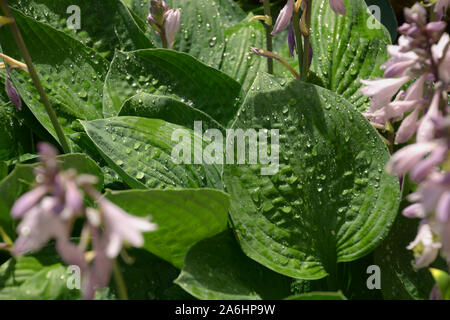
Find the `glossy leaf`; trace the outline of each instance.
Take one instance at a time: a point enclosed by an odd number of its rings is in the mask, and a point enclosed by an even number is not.
[[[206,113],[225,126],[232,118],[237,110],[237,104],[240,93],[240,85],[235,81],[224,74],[199,62],[188,55],[171,50],[159,49],[151,49],[147,50],[141,50],[129,53],[117,52],[113,61],[105,83],[104,96],[104,116],[117,116],[125,100],[139,93],[145,93],[170,96],[182,101],[195,108]]]
[[[198,156],[202,154],[201,146],[194,146],[193,140],[202,138],[186,128],[156,119],[149,119],[137,117],[118,117],[92,121],[82,123],[87,133],[111,168],[113,168],[130,187],[139,189],[150,188],[163,188],[172,187],[195,188],[207,187],[222,189],[221,174],[221,166],[216,165],[176,164],[171,157],[173,148],[179,144],[184,146],[190,143],[190,147]],[[172,136],[178,132],[183,133],[175,130],[186,130],[188,141],[172,140]],[[194,163],[194,157],[190,158]]]
[[[42,82],[65,133],[72,133],[81,129],[76,119],[96,119],[102,117],[102,97],[103,81],[107,71],[108,65],[106,61],[92,50],[86,47],[66,34],[51,27],[46,24],[38,22],[14,10],[14,15]],[[32,83],[28,74],[21,70],[13,70],[11,74],[14,84],[21,97],[41,124],[56,138],[56,134],[38,94]],[[20,60],[17,47],[8,28],[0,28],[0,43],[5,54]]]
[[[212,300],[250,300],[273,299],[282,299],[290,294],[290,279],[275,273],[250,259],[242,253],[231,231],[228,230],[214,237],[201,241],[190,249],[185,259],[184,266],[181,273],[175,282],[185,290],[199,299]]]
[[[229,165],[224,167],[224,183],[231,196],[231,206],[230,213],[243,250],[250,257],[271,269],[292,277],[306,279],[318,279],[336,271],[336,263],[355,260],[365,255],[375,248],[387,234],[396,215],[399,199],[398,179],[384,172],[384,167],[389,157],[386,147],[372,127],[352,105],[332,92],[320,87],[296,81],[283,86],[267,75],[261,74],[256,80],[240,111],[233,128],[262,128],[279,130],[279,170],[272,176],[263,176],[260,169],[265,165]]]
[[[227,229],[229,199],[228,195],[220,191],[204,189],[188,189],[184,190],[137,190],[110,192],[105,196],[131,214],[139,216],[152,216],[152,221],[158,225],[158,230],[144,234],[145,240],[144,248],[150,252],[171,263],[178,268],[182,268],[185,255],[189,248],[199,241],[217,234]]]
[[[190,129],[194,129],[194,121],[202,121],[204,129],[215,128],[220,129],[222,126],[208,115],[207,114],[176,99],[171,97],[144,93],[140,93],[125,101],[119,115],[122,116],[135,116],[149,118],[159,119],[186,127]]]
[[[337,14],[329,7],[329,0],[318,0],[313,2],[312,23],[312,33],[311,40],[314,53],[311,69],[315,72],[321,81],[321,85],[341,95],[356,106],[360,111],[364,111],[368,105],[368,99],[359,92],[362,86],[360,80],[383,76],[383,71],[379,68],[388,58],[386,46],[391,43],[389,33],[367,10],[367,6],[363,0],[346,0],[347,15],[342,16]]]
[[[17,2],[11,2],[12,6],[20,10],[28,16],[40,22],[44,22],[59,30],[64,32],[80,41],[87,46],[94,49],[105,57],[112,58],[116,48],[126,51],[142,49],[153,47],[154,46],[137,24],[129,10],[120,0],[79,0],[74,2],[73,0],[22,0]],[[76,15],[79,8],[79,15],[80,29],[77,29],[76,22]]]
[[[0,266],[0,300],[43,300],[70,299],[79,298],[79,290],[75,289],[71,290],[67,287],[68,275],[67,268],[60,263],[58,257],[53,253],[49,254],[48,248],[45,253],[41,253],[35,256],[26,256],[15,259],[11,258],[7,262]]]
[[[247,22],[253,16],[251,14],[240,23],[225,30],[225,36],[227,40],[220,69],[237,81],[242,84],[244,91],[247,91],[256,77],[258,71],[262,70],[266,70],[267,66],[266,60],[260,57],[250,53],[250,47],[265,48],[265,29],[262,23],[259,21]]]

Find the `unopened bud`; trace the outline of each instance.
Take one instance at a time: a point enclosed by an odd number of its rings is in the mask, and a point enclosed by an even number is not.
[[[180,27],[181,12],[180,9],[169,9],[164,15],[164,24],[166,37],[169,48],[172,48],[177,34]]]

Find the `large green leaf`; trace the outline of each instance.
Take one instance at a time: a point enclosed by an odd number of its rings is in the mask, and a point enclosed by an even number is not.
[[[25,127],[22,123],[15,118],[16,110],[14,106],[10,103],[2,105],[0,102],[0,160],[8,160],[14,157],[20,156],[29,146],[31,144],[30,133],[29,129]],[[0,87],[1,89],[1,82]]]
[[[145,35],[133,18],[128,8],[119,0],[23,0],[16,2],[11,2],[12,6],[20,10],[25,14],[38,21],[46,23],[59,30],[63,31],[73,37],[80,41],[87,46],[93,48],[105,57],[112,57],[116,48],[121,50],[128,51],[153,47],[152,43]],[[80,17],[81,29],[77,30],[68,28],[67,21],[73,12],[68,13],[68,8],[73,5],[79,6],[80,12]]]
[[[118,117],[91,121],[82,123],[87,133],[107,162],[121,177],[125,182],[133,188],[154,188],[179,187],[190,188],[209,187],[217,189],[222,189],[221,174],[221,165],[177,164],[172,160],[172,150],[176,145],[185,146],[190,150],[194,150],[199,157],[202,153],[201,141],[198,145],[193,143],[194,139],[202,141],[200,137],[189,129],[157,119],[151,119],[136,117]],[[187,133],[187,141],[173,141],[172,136],[178,133]],[[192,163],[195,157],[191,157]],[[176,130],[187,130],[182,132]]]
[[[383,71],[379,68],[388,58],[386,46],[391,43],[389,33],[367,10],[367,6],[363,0],[346,0],[347,15],[342,16],[337,14],[329,7],[329,0],[314,0],[313,4],[312,21],[312,33],[311,40],[314,54],[311,68],[321,80],[322,86],[340,94],[355,105],[360,111],[364,111],[368,105],[368,98],[362,95],[359,91],[362,86],[359,80],[383,76]]]
[[[183,102],[172,97],[144,93],[140,93],[125,101],[119,115],[122,116],[135,116],[149,118],[159,119],[186,127],[190,129],[194,129],[194,121],[202,121],[204,129],[214,128],[219,129],[223,127],[208,115],[205,113]]]
[[[145,241],[144,248],[179,268],[183,267],[183,260],[189,248],[199,241],[217,234],[227,229],[229,197],[221,191],[204,189],[187,189],[185,190],[135,190],[107,193],[107,197],[129,213],[140,216],[152,215],[152,221],[158,225],[157,231],[144,233]]]
[[[10,235],[14,234],[14,228],[15,222],[11,219],[10,210],[19,196],[28,191],[35,181],[35,177],[33,171],[39,164],[22,165],[18,164],[14,169],[7,177],[0,182],[0,224]],[[103,176],[101,170],[94,161],[84,154],[69,154],[65,155],[57,156],[63,170],[74,169],[79,173],[96,175],[99,179],[97,187],[100,191],[103,187]]]
[[[400,215],[397,218],[388,238],[383,243],[375,252],[375,263],[379,265],[382,272],[381,282],[382,294],[385,299],[416,300],[427,300],[434,284],[433,278],[427,269],[415,270],[412,263],[414,260],[413,252],[406,249],[409,243],[413,241],[417,233],[419,220],[408,219]]]
[[[64,33],[53,28],[43,23],[37,22],[14,9],[14,16],[42,81],[51,103],[65,132],[70,133],[81,129],[76,119],[94,119],[102,117],[102,95],[103,83],[108,67],[107,61],[93,51]],[[54,129],[37,92],[32,83],[28,74],[20,70],[13,70],[12,75],[13,81],[22,98],[35,116],[52,135],[56,137]],[[0,28],[0,43],[5,54],[20,60],[17,47],[8,28]]]
[[[296,278],[317,279],[336,273],[336,263],[355,260],[373,250],[387,234],[396,215],[399,201],[398,179],[384,172],[384,167],[389,157],[386,147],[375,131],[357,110],[343,98],[323,88],[295,80],[284,87],[274,78],[262,73],[256,80],[240,111],[233,128],[251,129],[256,128],[279,129],[279,168],[274,176],[261,176],[262,164],[224,166],[224,184],[231,197],[231,216],[243,250],[247,255],[273,270]]]
[[[16,259],[12,258],[0,266],[0,300],[44,300],[67,299],[74,299],[79,298],[79,290],[75,289],[68,289],[67,282],[69,274],[66,268],[60,263],[58,258],[55,253],[47,248],[43,252],[33,256],[28,256],[20,257]]]
[[[237,105],[240,92],[240,85],[228,76],[199,62],[189,55],[171,50],[159,49],[151,49],[147,50],[141,50],[129,53],[117,52],[112,63],[106,81],[104,91],[104,116],[117,116],[125,100],[141,92],[158,95],[165,95],[173,97],[208,114],[222,124],[226,125],[232,118],[237,110]]]
[[[265,48],[265,29],[262,23],[258,21],[248,22],[252,15],[249,15],[245,20],[240,23],[225,30],[226,44],[222,62],[220,69],[242,84],[244,91],[247,91],[255,79],[258,72],[267,66],[265,59],[250,53],[250,47]]]
[[[214,237],[201,241],[189,250],[185,259],[184,266],[181,273],[175,282],[192,295],[200,299],[211,300],[249,300],[272,299],[281,299],[289,295],[291,279],[278,274],[264,267],[245,256],[240,249],[231,231],[228,230]]]

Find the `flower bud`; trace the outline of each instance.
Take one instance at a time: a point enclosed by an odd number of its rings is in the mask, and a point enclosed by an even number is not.
[[[172,48],[174,43],[175,39],[180,27],[180,23],[181,13],[180,9],[169,9],[164,15],[164,21],[165,33],[169,49],[170,48]]]

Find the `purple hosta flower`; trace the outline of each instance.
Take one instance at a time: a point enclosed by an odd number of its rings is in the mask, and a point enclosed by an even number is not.
[[[68,221],[65,221],[59,217],[62,206],[58,201],[58,200],[52,197],[44,197],[39,203],[28,211],[19,225],[17,229],[19,236],[14,244],[13,253],[17,255],[38,251],[52,239],[55,239],[57,242],[62,241],[68,241],[69,235],[69,226]]]
[[[284,30],[291,22],[292,17],[294,10],[294,4],[293,0],[288,0],[286,4],[280,12],[278,16],[273,29],[272,34],[273,35],[277,34]]]
[[[120,208],[105,198],[103,198],[98,201],[104,222],[104,235],[107,239],[108,244],[105,249],[107,257],[112,259],[116,257],[122,248],[122,244],[124,241],[136,247],[140,247],[143,245],[144,241],[142,233],[156,230],[156,225],[149,222],[149,218],[142,218],[133,216],[128,214]]]
[[[438,20],[441,20],[450,4],[450,0],[437,0],[434,11],[436,12],[438,16]]]
[[[8,97],[17,110],[21,110],[22,106],[22,102],[19,94],[16,89],[13,85],[10,80],[10,75],[11,69],[15,68],[16,67],[11,67],[7,70],[6,74],[5,85],[5,90]]]
[[[290,23],[291,25],[292,16],[294,12],[294,0],[288,0],[286,4],[280,12],[273,29],[272,34],[274,35],[279,33],[285,29]],[[330,0],[330,7],[337,13],[343,15],[346,13],[345,3],[344,0]],[[306,10],[306,2],[302,0],[301,4],[302,10]]]
[[[415,240],[409,244],[408,249],[413,250],[415,258],[415,266],[418,268],[422,268],[427,266],[435,260],[439,253],[441,246],[441,242],[437,241],[437,237],[429,224],[424,221],[420,225],[418,233]]]
[[[442,140],[429,142],[412,144],[401,149],[392,156],[387,165],[387,170],[388,172],[402,176],[410,172],[413,181],[418,182],[422,181],[431,171],[433,167],[443,162],[446,158],[448,146],[446,141]]]
[[[13,218],[22,218],[22,222],[18,226],[17,231],[20,235],[14,246],[14,252],[17,254],[22,254],[29,251],[36,251],[42,248],[49,240],[54,239],[58,241],[66,241],[69,237],[69,228],[71,223],[71,219],[80,213],[83,203],[83,198],[74,181],[74,173],[70,171],[66,172],[60,172],[58,163],[56,158],[57,152],[53,147],[47,144],[39,144],[40,160],[43,165],[35,170],[37,184],[35,188],[21,196],[12,207],[11,214]]]
[[[365,115],[370,121],[378,126],[385,126],[388,121],[403,121],[398,130],[395,139],[396,144],[408,141],[417,130],[417,141],[422,142],[433,140],[434,124],[432,119],[441,114],[440,107],[446,99],[442,92],[450,89],[450,52],[447,45],[450,40],[448,34],[444,33],[446,25],[444,21],[427,23],[426,11],[421,5],[417,4],[410,9],[405,9],[405,23],[398,30],[402,34],[397,45],[388,46],[388,51],[391,57],[381,68],[385,70],[384,79],[360,81],[368,87],[362,88],[361,93],[371,98],[371,104]],[[395,100],[391,101],[401,87],[415,78],[404,95],[398,95]],[[424,117],[419,119],[423,113]]]
[[[438,70],[439,79],[443,82],[444,87],[448,90],[450,85],[450,52],[449,48],[450,44],[450,36],[446,33],[442,35],[442,36],[437,44],[433,45],[431,49],[434,62]]]
[[[172,48],[174,43],[175,39],[180,27],[181,13],[181,9],[169,9],[169,7],[164,1],[160,0],[150,0],[150,12],[147,18],[148,23],[160,36],[164,35],[165,39],[167,40],[167,44],[168,48]]]
[[[141,233],[156,230],[156,225],[149,222],[149,218],[141,218],[130,215],[108,200],[103,198],[94,186],[97,182],[97,178],[89,175],[77,175],[74,170],[61,171],[57,158],[58,150],[47,144],[38,144],[41,166],[35,170],[36,180],[36,186],[30,191],[21,196],[12,207],[11,212],[13,217],[22,219],[17,229],[19,236],[14,245],[12,252],[18,255],[39,250],[51,240],[56,240],[56,249],[64,262],[71,265],[79,265],[83,278],[83,298],[93,298],[96,289],[102,288],[108,284],[114,260],[118,255],[124,243],[137,247],[143,246],[144,240]],[[80,217],[87,218],[83,230],[80,244],[76,245],[70,241],[71,234],[74,223]],[[98,202],[99,210],[84,207],[84,196],[88,196],[93,200]],[[85,252],[89,243],[89,233],[92,237],[94,252]]]
[[[172,48],[174,43],[175,39],[180,27],[181,11],[180,9],[170,9],[164,14],[165,28],[165,33],[169,48]]]

